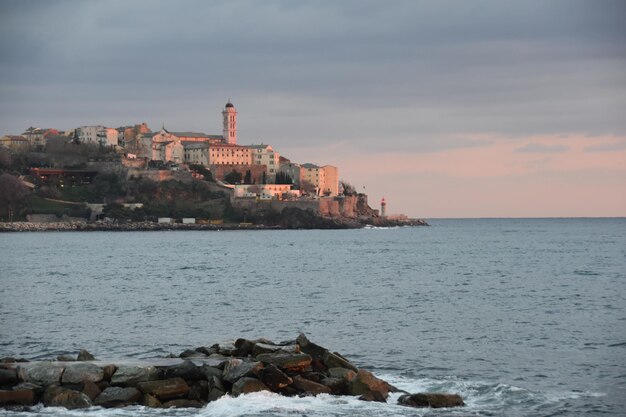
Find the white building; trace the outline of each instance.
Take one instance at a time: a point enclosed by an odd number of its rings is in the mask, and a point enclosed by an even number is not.
[[[247,147],[251,149],[252,165],[266,165],[266,174],[268,181],[273,182],[280,167],[279,162],[280,157],[279,153],[272,149],[273,148],[269,145],[260,144],[262,145],[250,145]]]
[[[95,126],[82,126],[76,129],[76,133],[78,134],[78,138],[81,143],[99,144],[105,146],[117,146],[119,142],[118,141],[119,133],[117,129],[104,127],[106,126],[97,125]]]

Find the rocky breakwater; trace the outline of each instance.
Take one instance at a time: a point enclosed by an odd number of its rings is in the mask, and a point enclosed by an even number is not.
[[[302,334],[294,341],[275,343],[265,339],[254,340],[238,339],[233,343],[225,343],[186,351],[175,357],[110,362],[96,359],[87,352],[81,351],[76,359],[63,355],[52,361],[29,362],[5,357],[0,365],[0,407],[26,409],[35,404],[73,409],[97,406],[108,408],[136,405],[158,408],[182,407],[199,408],[226,395],[235,396],[260,391],[269,391],[287,396],[344,395],[355,396],[364,401],[386,402],[390,392],[401,392],[366,370],[358,368],[341,355],[313,343]],[[450,407],[463,405],[463,400],[458,395],[442,393],[406,393],[398,399],[398,404],[413,407]]]

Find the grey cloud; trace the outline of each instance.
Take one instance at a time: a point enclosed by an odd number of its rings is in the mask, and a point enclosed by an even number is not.
[[[626,8],[621,1],[558,1],[552,2],[362,1],[262,2],[233,0],[228,2],[96,1],[1,1],[0,34],[0,101],[2,133],[16,132],[31,124],[76,126],[97,119],[104,123],[146,121],[159,125],[162,120],[182,128],[219,127],[219,115],[212,114],[227,97],[233,97],[242,112],[242,121],[256,135],[271,135],[277,142],[350,140],[375,148],[383,137],[387,143],[418,150],[459,133],[502,133],[510,136],[541,133],[586,132],[626,135],[626,125],[620,112],[626,105],[626,32],[619,17]],[[295,108],[307,108],[310,112],[301,117],[291,114],[298,111],[280,104],[285,96]],[[312,101],[326,108],[316,114],[305,105]],[[204,111],[203,121],[195,119]]]
[[[597,145],[592,145],[585,148],[584,149],[585,152],[610,152],[617,151],[626,150],[626,141],[615,141],[617,142],[599,144]]]

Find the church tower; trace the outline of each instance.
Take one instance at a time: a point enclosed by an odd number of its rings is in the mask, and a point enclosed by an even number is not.
[[[222,113],[223,115],[223,136],[225,141],[229,144],[237,144],[237,112],[233,104],[229,100],[224,109]]]

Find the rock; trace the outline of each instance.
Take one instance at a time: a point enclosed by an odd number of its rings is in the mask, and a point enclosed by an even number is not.
[[[218,368],[206,365],[203,365],[202,370],[203,373],[206,379],[209,380],[214,376],[221,378],[223,373],[223,370]]]
[[[208,356],[204,353],[197,350],[195,350],[189,349],[184,351],[178,356],[181,358],[204,358]]]
[[[35,363],[29,364],[19,368],[18,372],[21,380],[34,383],[38,385],[47,386],[60,383],[61,377],[65,368],[52,362],[39,362]]]
[[[208,401],[214,401],[221,397],[225,395],[226,391],[220,378],[216,376],[209,378],[209,386]]]
[[[328,350],[320,346],[309,341],[307,337],[302,333],[296,338],[296,342],[302,352],[306,353],[310,355],[315,359],[322,359],[324,355]]]
[[[181,364],[166,368],[164,372],[164,378],[169,379],[178,377],[182,378],[187,381],[196,380],[201,380],[206,379],[206,377],[202,367],[196,365],[189,360],[185,360]]]
[[[18,378],[17,371],[14,369],[4,369],[0,368],[0,386],[12,386],[18,383]]]
[[[144,367],[138,366],[120,366],[116,371],[111,378],[111,382],[113,385],[134,386],[141,382],[146,382],[156,380],[159,378],[159,372],[157,368],[153,366]]]
[[[380,391],[368,391],[368,392],[364,394],[359,397],[359,400],[371,402],[381,402],[386,403],[386,399]]]
[[[163,409],[164,408],[202,408],[203,406],[202,402],[192,400],[184,399],[176,399],[162,404]]]
[[[56,360],[58,361],[65,362],[71,362],[76,361],[76,358],[73,356],[69,355],[65,354],[67,355],[61,355],[57,356]]]
[[[155,397],[151,395],[148,394],[144,396],[142,403],[143,406],[153,408],[158,408],[162,407],[162,403]]]
[[[266,364],[272,364],[284,370],[295,372],[302,372],[310,370],[312,359],[310,355],[306,354],[273,353],[259,354],[256,359],[265,363]]]
[[[39,385],[29,382],[23,382],[11,388],[13,391],[24,390],[32,390],[34,393],[36,397],[41,395],[43,394],[45,390],[43,386]]]
[[[139,383],[138,386],[139,390],[145,394],[149,394],[154,396],[161,401],[186,396],[189,391],[189,387],[184,379],[178,377],[172,379],[151,381]]]
[[[116,407],[121,407],[137,403],[141,397],[141,393],[137,388],[131,387],[124,388],[120,387],[109,387],[104,390],[95,400],[94,404],[107,408]]]
[[[235,341],[235,346],[238,350],[238,355],[241,357],[246,357],[250,354],[252,353],[253,348],[256,342],[241,338]]]
[[[344,368],[338,367],[334,367],[336,368],[329,368],[328,371],[328,375],[332,378],[339,378],[344,379],[348,381],[352,381],[356,376],[356,374],[354,371]]]
[[[233,344],[235,343],[225,343],[219,345],[218,353],[227,356],[234,356],[238,355],[238,348]]]
[[[226,395],[225,391],[224,391],[217,389],[211,389],[209,392],[208,397],[208,401],[214,401],[220,398],[225,395]]]
[[[342,395],[346,394],[348,387],[348,380],[341,378],[337,378],[329,377],[321,380],[321,384],[325,385],[331,390],[332,394],[338,395]]]
[[[254,356],[265,353],[270,353],[281,352],[294,354],[296,353],[300,353],[300,347],[297,345],[289,343],[287,344],[280,344],[280,345],[258,342],[253,345],[251,354]]]
[[[358,372],[358,368],[352,364],[347,360],[337,353],[333,353],[327,350],[324,354],[322,359],[324,364],[329,368],[338,367],[349,369],[355,372]]]
[[[112,364],[107,365],[102,367],[103,373],[103,380],[106,381],[111,381],[111,379],[113,375],[117,370],[117,366],[113,364]]]
[[[206,401],[208,394],[208,381],[203,380],[201,381],[192,381],[189,385],[190,390],[187,396],[187,398],[191,400],[202,401]]]
[[[100,388],[93,382],[88,380],[86,380],[83,385],[82,392],[84,393],[89,397],[91,401],[94,401],[101,392]]]
[[[11,391],[7,390],[0,390],[0,405],[30,405],[34,404],[35,394],[33,390],[27,389],[20,389]]]
[[[293,379],[292,387],[301,392],[312,395],[316,395],[325,393],[330,395],[331,389],[324,385],[306,379],[299,375],[296,375]]]
[[[213,347],[212,347],[200,346],[202,347],[197,347],[195,350],[207,356],[218,353],[218,349]]]
[[[63,391],[63,389],[60,385],[56,384],[46,387],[42,397],[42,401],[44,405],[48,405],[54,398],[57,395]]]
[[[284,373],[273,364],[269,364],[260,371],[258,376],[261,381],[271,390],[276,392],[284,388],[292,383],[293,379]]]
[[[237,396],[243,394],[262,391],[269,390],[267,386],[257,379],[249,377],[243,377],[234,383],[231,392],[232,396]]]
[[[91,361],[95,360],[95,358],[91,353],[84,349],[81,349],[78,354],[77,357],[77,361]]]
[[[230,359],[226,364],[223,373],[223,380],[234,383],[241,378],[247,376],[256,376],[263,367],[264,366],[262,362],[244,362],[240,359]]]
[[[364,370],[359,370],[355,378],[351,382],[349,388],[349,395],[362,395],[367,394],[371,391],[378,391],[385,400],[388,396],[388,386],[386,382],[375,377],[371,372]]]
[[[60,388],[45,405],[52,407],[64,407],[68,409],[75,409],[88,408],[92,406],[92,402],[90,398],[85,394],[81,392],[63,388]]]
[[[98,382],[103,380],[104,373],[102,369],[96,365],[91,363],[76,363],[67,366],[61,380],[63,384],[77,384],[85,381]]]
[[[398,404],[406,406],[421,408],[426,407],[437,408],[452,407],[465,406],[462,397],[456,394],[444,393],[417,393],[415,394],[409,394],[400,396],[398,400]]]

